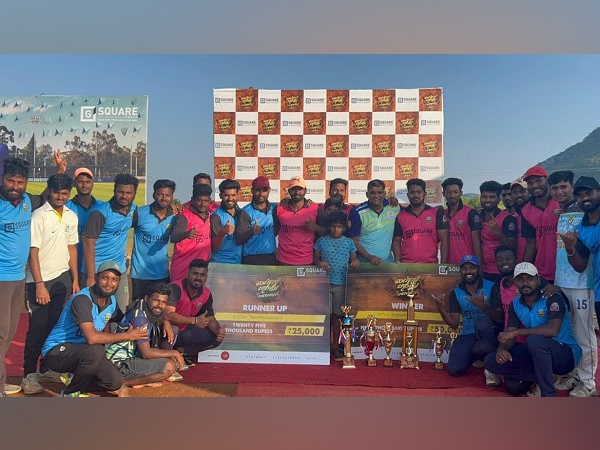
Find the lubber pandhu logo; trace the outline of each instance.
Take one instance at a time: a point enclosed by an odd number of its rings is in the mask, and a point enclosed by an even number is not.
[[[442,157],[442,135],[419,135],[419,156],[424,157]]]
[[[285,279],[281,278],[268,278],[264,280],[259,280],[255,282],[256,292],[256,298],[263,302],[271,302],[275,301],[279,298],[285,282]]]
[[[441,89],[421,89],[419,92],[419,107],[420,111],[442,111],[442,93]]]
[[[303,92],[298,90],[282,90],[281,95],[281,108],[282,112],[301,112],[303,109]]]
[[[304,134],[325,134],[325,125],[326,113],[304,113]]]
[[[373,90],[373,111],[393,111],[395,108],[395,91],[389,90]]]
[[[219,112],[215,112],[214,115],[213,130],[215,134],[234,134],[235,130],[235,113]]]
[[[327,90],[327,111],[332,112],[347,112],[349,107],[348,102],[349,94],[349,90]]]
[[[305,179],[325,179],[325,158],[304,158],[304,171],[303,175]]]
[[[258,141],[256,135],[236,135],[236,156],[241,157],[252,157],[257,156],[257,147]]]
[[[389,157],[394,155],[395,139],[395,135],[373,135],[372,141],[372,152],[374,157]]]
[[[279,134],[280,130],[280,113],[259,113],[258,122],[258,134]]]
[[[236,90],[236,111],[252,112],[256,112],[258,107],[257,101],[258,95],[258,91],[254,89],[246,89],[242,90]]]
[[[303,153],[303,137],[299,135],[281,135],[281,157],[302,157]]]
[[[350,113],[350,134],[370,134],[372,128],[371,113]]]
[[[348,145],[349,141],[348,136],[326,135],[326,157],[348,157]]]
[[[231,158],[215,157],[215,178],[235,178],[235,163],[234,165],[235,159]]]
[[[401,158],[396,158],[396,180],[408,180],[412,178],[416,178],[417,174],[418,158]]]
[[[419,134],[419,112],[396,112],[396,134]]]
[[[370,180],[371,176],[371,158],[350,158],[350,179],[355,180]]]

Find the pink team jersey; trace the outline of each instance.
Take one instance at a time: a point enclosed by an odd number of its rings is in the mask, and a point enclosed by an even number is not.
[[[458,210],[454,216],[450,217],[448,213],[448,209],[443,210],[450,225],[449,249],[448,264],[459,264],[462,257],[466,255],[475,255],[474,251],[472,235],[472,231],[469,219],[469,214],[473,209],[466,205],[462,205]],[[474,214],[473,221],[481,225],[481,220],[478,214]],[[479,227],[475,229],[481,229],[480,225]]]
[[[512,302],[519,294],[515,285],[514,284],[509,288],[504,288],[504,277],[500,282],[500,297],[504,313],[504,329],[506,330],[508,323],[508,313],[510,305]],[[516,336],[516,342],[521,344],[525,344],[527,340],[527,336]]]
[[[556,267],[556,261],[557,247],[556,243],[557,237],[557,225],[561,211],[560,206],[557,201],[551,198],[546,206],[543,210],[530,202],[525,205],[522,210],[523,217],[527,223],[523,223],[523,228],[522,233],[525,238],[536,238],[536,252],[535,265],[540,275],[548,280],[554,280]]]
[[[424,210],[417,216],[412,212],[411,208],[404,209],[397,215],[397,220],[402,232],[401,257],[403,263],[438,263],[438,236],[437,229],[439,228],[438,215],[442,215],[442,221],[447,220],[441,210],[426,205]]]
[[[210,214],[205,222],[198,214],[196,214],[191,209],[187,209],[180,214],[186,218],[187,222],[186,232],[196,226],[198,233],[197,239],[185,239],[175,244],[171,264],[171,281],[178,282],[185,278],[187,274],[190,262],[194,259],[203,259],[209,262],[211,255],[211,241]]]
[[[491,231],[489,227],[484,224],[484,225],[481,231],[481,236],[483,260],[483,269],[485,273],[496,274],[500,273],[496,265],[494,252],[497,247],[501,245],[502,241],[500,236],[498,236]],[[495,219],[500,229],[503,230],[504,220],[511,216],[505,210],[500,210],[495,217]],[[516,228],[515,230],[510,230],[516,233]],[[513,222],[513,227],[515,227]]]
[[[512,215],[517,221],[518,236],[517,241],[517,263],[523,262],[524,258],[526,243],[526,238],[521,235],[522,223],[522,216],[516,212]]]
[[[211,291],[205,286],[202,287],[202,293],[198,296],[192,299],[183,285],[182,280],[171,283],[176,285],[180,288],[181,296],[177,303],[175,312],[183,316],[190,317],[195,317],[200,310],[209,299],[211,295]],[[179,325],[180,330],[186,329],[187,325]]]
[[[310,206],[305,206],[295,213],[287,206],[278,205],[276,210],[277,218],[280,224],[280,228],[278,236],[279,244],[277,254],[277,260],[285,264],[296,265],[308,265],[313,264],[313,256],[314,232],[305,228],[304,225],[309,219],[316,223],[317,217],[318,205],[314,203]]]

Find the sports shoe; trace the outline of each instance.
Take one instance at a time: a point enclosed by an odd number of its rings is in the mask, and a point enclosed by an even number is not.
[[[501,385],[501,381],[497,375],[485,369],[484,372],[486,385],[492,387],[496,387]]]
[[[472,365],[473,367],[478,368],[483,368],[485,364],[484,363],[484,362],[480,360],[477,360],[472,363]]]
[[[341,348],[337,347],[336,347],[331,351],[332,359],[335,361],[342,361],[344,357],[344,352]]]
[[[583,382],[581,382],[575,386],[569,394],[570,397],[597,397],[598,393],[596,389],[595,388],[591,389],[588,389]]]
[[[20,392],[21,391],[21,387],[17,385],[7,384],[5,384],[5,389],[4,389],[6,394],[9,395],[15,394]]]
[[[193,367],[196,365],[195,362],[194,357],[187,355],[182,355],[185,363],[188,367]]]
[[[47,370],[47,371],[43,373],[38,369],[36,373],[37,381],[40,382],[51,382],[60,383],[62,382],[61,378],[61,374],[53,371],[51,370]]]
[[[557,380],[554,384],[555,389],[560,390],[571,390],[576,386],[581,383],[579,379],[579,378],[572,376],[568,376],[566,377],[562,377]]]
[[[69,386],[73,377],[73,374],[71,373],[61,373],[60,375],[60,379],[62,383],[66,386]]]
[[[176,370],[171,376],[167,378],[167,381],[172,382],[176,382],[181,381],[184,379],[182,375],[180,375]]]
[[[63,389],[60,394],[60,397],[90,397],[90,395],[86,393],[83,393],[79,391],[73,392],[74,393],[65,394]]]
[[[43,387],[39,383],[35,373],[30,373],[25,377],[23,379],[21,385],[23,392],[27,395],[32,395],[41,393],[45,391]]]
[[[526,394],[527,397],[541,397],[541,391],[540,387],[536,384],[534,384],[531,388]]]

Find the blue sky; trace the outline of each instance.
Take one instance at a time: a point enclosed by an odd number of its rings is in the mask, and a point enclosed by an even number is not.
[[[191,177],[200,170],[212,173],[212,88],[249,87],[272,89],[338,88],[345,89],[442,87],[444,92],[445,134],[444,141],[446,177],[457,176],[465,180],[465,192],[475,192],[481,182],[491,179],[508,182],[520,175],[528,167],[580,141],[600,124],[600,95],[597,85],[600,75],[600,56],[595,55],[230,55],[4,55],[0,81],[0,95],[71,94],[102,96],[117,95],[149,95],[148,127],[149,135],[148,149],[149,183],[158,178],[172,178],[178,183],[178,198],[185,199],[191,194]]]

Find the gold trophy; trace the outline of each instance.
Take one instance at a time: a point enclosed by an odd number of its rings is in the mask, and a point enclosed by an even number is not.
[[[394,335],[393,324],[390,322],[385,322],[384,328],[385,334],[383,338],[383,344],[385,349],[386,355],[384,362],[384,367],[392,367],[393,363],[390,354],[392,349],[396,341],[396,337]]]
[[[451,340],[450,341],[450,348],[451,348],[455,339],[457,338],[458,334],[457,330],[453,329],[450,333],[449,335]]]
[[[351,305],[345,305],[340,308],[345,315],[340,321],[341,328],[340,339],[344,341],[344,354],[342,367],[345,369],[355,369],[354,358],[351,352],[351,341],[355,340],[354,318],[349,316],[349,313],[351,309]]]
[[[377,317],[373,314],[369,314],[367,318],[367,328],[361,337],[360,342],[362,348],[364,343],[364,352],[368,357],[366,361],[368,367],[373,367],[377,365],[376,361],[373,357],[374,350],[378,349],[382,341],[381,335],[375,328],[377,321]]]
[[[434,370],[444,370],[444,365],[441,359],[444,349],[446,345],[446,340],[442,336],[441,332],[442,328],[438,327],[435,337],[433,340],[436,358],[436,360],[434,363]]]
[[[415,318],[415,309],[413,299],[420,293],[422,281],[421,277],[404,277],[406,278],[396,280],[396,292],[398,297],[405,297],[409,299],[407,310],[407,318],[403,323],[403,338],[401,360],[400,368],[410,368],[419,369],[418,348],[418,322]]]

